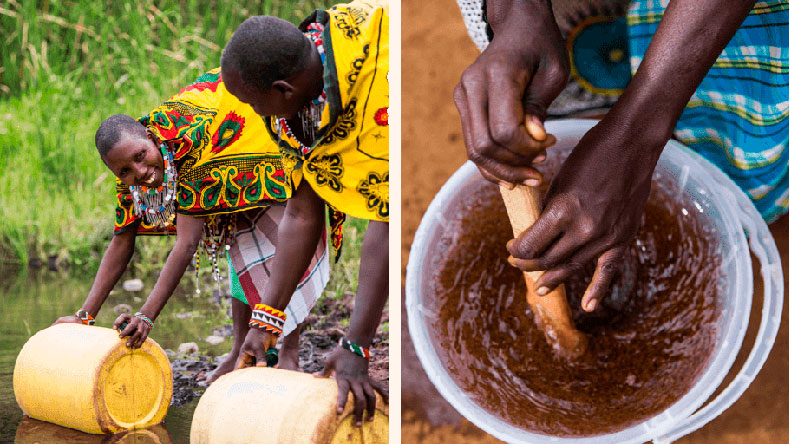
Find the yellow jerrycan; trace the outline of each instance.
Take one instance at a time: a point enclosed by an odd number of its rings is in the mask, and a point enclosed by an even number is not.
[[[162,422],[172,397],[172,370],[167,356],[156,342],[148,338],[140,349],[133,350],[127,347],[116,331],[107,328],[77,324],[58,324],[40,331],[30,338],[19,353],[14,370],[13,383],[16,400],[24,414],[32,418],[94,434],[114,434],[133,428],[143,428]]]
[[[333,379],[317,378],[309,374],[286,370],[253,367],[231,372],[221,377],[211,385],[200,399],[193,416],[190,437],[190,444],[348,444],[352,443],[377,444],[387,443],[389,431],[388,408],[379,396],[374,421],[368,422],[366,413],[362,428],[353,428],[353,398],[348,399],[344,413],[337,416],[337,382]]]

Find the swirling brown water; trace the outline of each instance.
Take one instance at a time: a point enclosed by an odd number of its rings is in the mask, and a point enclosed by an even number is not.
[[[690,390],[707,365],[716,339],[717,301],[719,265],[715,254],[717,247],[693,212],[685,211],[655,189],[647,205],[643,226],[630,249],[636,279],[625,303],[605,302],[592,314],[582,312],[578,304],[593,271],[589,268],[565,286],[577,326],[590,336],[590,347],[583,359],[567,363],[555,358],[541,331],[535,325],[525,299],[525,284],[521,273],[507,264],[504,245],[513,235],[497,188],[481,182],[480,188],[467,195],[461,209],[446,217],[444,233],[433,261],[432,298],[425,306],[437,315],[431,329],[437,352],[454,380],[480,407],[521,429],[556,436],[587,436],[616,432],[662,412]]]

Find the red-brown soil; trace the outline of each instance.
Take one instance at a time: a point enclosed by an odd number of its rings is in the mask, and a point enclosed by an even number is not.
[[[452,100],[452,91],[464,68],[474,60],[478,52],[467,35],[458,8],[453,0],[420,1],[406,0],[403,4],[403,120],[402,181],[403,185],[402,274],[404,279],[410,245],[423,214],[441,186],[466,159],[459,118]],[[788,443],[788,304],[785,300],[782,324],[771,354],[759,375],[740,399],[722,415],[699,430],[677,442],[688,444],[739,444]],[[402,378],[403,415],[402,440],[404,444],[421,443],[426,444],[437,443],[470,444],[499,442],[462,418],[436,392],[422,370],[409,340],[404,311],[403,335]],[[784,269],[788,267],[788,220],[786,216],[771,227],[781,255]],[[744,342],[744,349],[748,347],[759,323],[759,310],[753,310],[750,329]],[[755,306],[760,307],[759,289],[755,293]],[[746,358],[745,353],[741,353],[735,367]],[[785,295],[787,295],[787,272],[785,278]]]

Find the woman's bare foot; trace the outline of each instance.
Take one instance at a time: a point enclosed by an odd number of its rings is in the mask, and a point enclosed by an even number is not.
[[[231,305],[232,310],[231,315],[233,322],[233,342],[231,351],[215,370],[207,375],[206,380],[207,384],[211,384],[221,376],[235,369],[236,361],[238,358],[240,350],[249,329],[249,323],[251,315],[251,310],[248,305],[235,298],[231,298]]]
[[[238,359],[239,351],[235,347],[219,365],[216,369],[206,375],[206,383],[210,384],[217,380],[221,376],[235,369],[236,360]]]

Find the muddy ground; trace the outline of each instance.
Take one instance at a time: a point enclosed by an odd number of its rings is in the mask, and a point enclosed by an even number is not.
[[[452,100],[452,91],[464,68],[472,62],[478,53],[468,36],[455,0],[439,0],[428,2],[405,0],[402,11],[403,91],[402,206],[403,210],[402,245],[402,279],[405,275],[409,249],[422,215],[441,186],[466,160],[459,119]],[[689,444],[717,443],[722,444],[779,444],[788,442],[788,304],[785,300],[781,327],[771,354],[758,376],[741,398],[721,416],[678,442]],[[455,444],[499,442],[464,419],[445,402],[427,379],[415,356],[409,338],[403,312],[402,403],[403,409],[402,440],[404,444],[420,443],[425,444],[451,442]],[[783,270],[788,270],[788,220],[786,216],[771,227],[782,257]],[[753,310],[745,345],[754,337],[759,320],[759,310]],[[743,351],[736,362],[743,362],[746,356]],[[785,295],[787,295],[787,272],[785,272]],[[759,307],[760,301],[758,297],[754,304]]]
[[[348,328],[348,321],[353,310],[354,294],[346,294],[343,298],[336,300],[329,297],[322,297],[307,319],[305,327],[300,338],[300,353],[299,360],[300,372],[315,373],[323,370],[324,356],[332,351]],[[185,404],[202,395],[206,387],[204,379],[206,374],[215,369],[225,356],[211,357],[195,354],[179,354],[167,349],[173,369],[173,398],[170,404],[177,406]],[[388,335],[379,327],[371,348],[373,355],[370,360],[369,374],[372,379],[383,382],[385,387],[389,388],[389,348]],[[227,337],[232,342],[232,326],[224,325],[212,331],[212,335]],[[381,323],[388,321],[388,311],[384,311]]]

